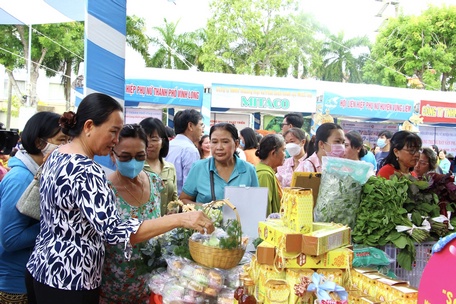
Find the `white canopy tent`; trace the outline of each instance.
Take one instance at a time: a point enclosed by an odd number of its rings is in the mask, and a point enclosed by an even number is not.
[[[126,0],[4,0],[0,0],[0,24],[17,24],[28,25],[66,22],[73,21],[85,21],[85,65],[85,82],[83,95],[95,92],[103,93],[111,96],[124,105],[125,67],[126,23]],[[99,163],[112,168],[109,157],[96,157]],[[28,60],[30,70],[31,60]]]
[[[0,0],[0,24],[22,24],[30,27],[36,24],[58,23],[76,21],[85,21],[85,88],[84,95],[94,92],[101,92],[111,96],[123,104],[123,97],[125,73],[125,46],[126,24],[126,0],[4,0]],[[28,60],[29,71],[31,60]]]

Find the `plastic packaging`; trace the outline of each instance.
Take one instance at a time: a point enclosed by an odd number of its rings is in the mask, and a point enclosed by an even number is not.
[[[367,182],[368,178],[374,174],[372,164],[362,161],[355,161],[341,158],[327,157],[322,157],[322,175],[320,188],[318,197],[314,212],[314,218],[316,222],[331,222],[345,224],[352,228],[356,225],[356,214],[360,201],[362,189],[362,185]]]

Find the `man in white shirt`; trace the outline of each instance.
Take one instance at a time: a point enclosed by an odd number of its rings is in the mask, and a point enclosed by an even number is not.
[[[176,113],[174,117],[174,130],[177,135],[171,142],[170,140],[169,151],[166,160],[174,164],[176,170],[177,186],[178,197],[181,192],[187,176],[192,165],[196,161],[200,159],[200,155],[196,145],[203,135],[204,128],[204,124],[202,121],[203,117],[199,112],[193,109],[189,110],[187,109]]]

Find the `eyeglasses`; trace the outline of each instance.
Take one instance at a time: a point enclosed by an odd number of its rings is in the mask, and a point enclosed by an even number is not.
[[[155,143],[161,142],[162,140],[163,139],[157,136],[152,136],[154,137],[149,136],[147,137],[148,141],[148,142]]]
[[[415,155],[417,153],[421,153],[422,151],[422,149],[420,148],[414,148],[412,149],[401,149],[405,151],[406,151],[411,155]]]
[[[420,160],[418,162],[419,164],[424,166],[429,165],[429,162],[424,161]]]
[[[291,125],[288,123],[281,123],[280,125],[282,129],[283,127],[283,126],[287,125]]]
[[[112,151],[116,157],[117,157],[120,162],[128,162],[135,158],[135,160],[140,161],[145,161],[146,157],[146,154],[141,154],[133,156],[129,154],[124,154],[118,155],[112,148]]]

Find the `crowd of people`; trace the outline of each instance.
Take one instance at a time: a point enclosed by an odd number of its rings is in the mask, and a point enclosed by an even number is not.
[[[62,116],[48,112],[39,112],[28,121],[21,134],[21,145],[15,155],[4,165],[7,170],[0,184],[0,303],[148,303],[149,294],[147,280],[150,271],[142,259],[141,248],[145,241],[178,227],[210,233],[215,227],[203,212],[174,213],[167,209],[168,203],[179,199],[186,204],[203,204],[224,198],[225,186],[256,187],[268,187],[268,202],[265,216],[279,212],[283,187],[291,187],[293,172],[322,172],[322,157],[329,156],[369,162],[378,177],[389,178],[393,174],[411,174],[420,179],[429,171],[448,173],[454,170],[452,155],[433,147],[422,147],[422,141],[417,134],[406,131],[380,132],[376,145],[380,151],[369,150],[356,130],[343,130],[337,123],[323,123],[312,137],[302,129],[304,121],[300,113],[290,113],[284,116],[281,134],[270,134],[263,136],[251,128],[238,129],[230,123],[218,123],[210,127],[208,135],[204,135],[205,128],[202,115],[196,110],[180,110],[174,117],[174,130],[164,125],[158,118],[147,118],[136,124],[124,124],[122,107],[117,101],[104,94],[94,93],[84,98],[76,112],[65,112]],[[40,182],[40,203],[41,217],[39,221],[22,214],[16,208],[16,203],[41,165],[42,171]],[[96,155],[110,157],[117,169],[107,175],[103,167],[93,160]]]

